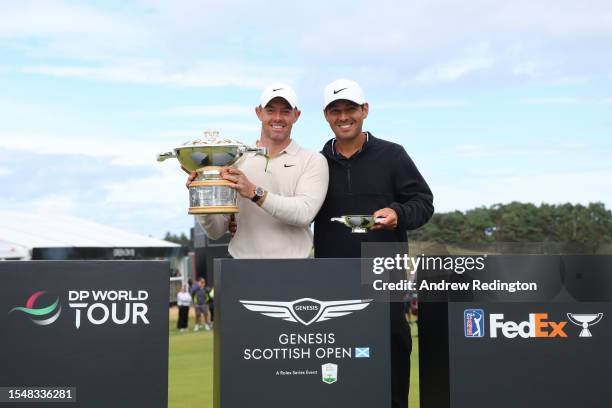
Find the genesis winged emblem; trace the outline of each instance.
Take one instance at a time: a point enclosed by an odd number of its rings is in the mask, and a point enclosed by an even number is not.
[[[302,298],[297,300],[284,302],[280,301],[262,301],[240,300],[244,307],[251,311],[258,312],[266,316],[278,318],[292,322],[298,322],[307,326],[315,322],[321,322],[333,318],[347,315],[364,309],[369,305],[372,300],[361,300],[321,301],[310,298]]]

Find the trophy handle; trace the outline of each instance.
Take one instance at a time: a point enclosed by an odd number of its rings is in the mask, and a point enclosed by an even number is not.
[[[241,146],[239,147],[239,151],[242,155],[243,154],[247,152],[255,152],[256,154],[267,155],[268,151],[267,147],[257,147]]]
[[[167,153],[162,153],[157,155],[157,161],[160,162],[170,158],[175,158],[177,157],[175,153],[173,152],[165,152]]]

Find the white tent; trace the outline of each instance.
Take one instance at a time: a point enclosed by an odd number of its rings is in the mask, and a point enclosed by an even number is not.
[[[0,211],[0,259],[30,259],[35,248],[180,248],[180,245],[173,243],[136,234],[74,217],[59,215],[25,213]]]
[[[31,252],[27,248],[9,241],[0,240],[0,260],[16,260],[31,259]]]

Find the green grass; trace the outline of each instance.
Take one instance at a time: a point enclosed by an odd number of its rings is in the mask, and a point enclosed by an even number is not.
[[[213,408],[213,332],[197,331],[179,332],[176,328],[176,308],[170,312],[169,349],[169,408]],[[411,379],[409,408],[417,408],[419,399],[418,352],[417,330],[412,324],[413,342],[413,348],[411,362]],[[193,313],[190,313],[189,327],[193,329],[194,323]]]
[[[213,408],[213,331],[201,331],[195,332],[191,330],[194,326],[194,318],[190,312],[189,324],[190,330],[185,332],[179,332],[176,328],[176,313],[171,313],[170,319],[169,342],[169,383],[168,388],[169,408]]]

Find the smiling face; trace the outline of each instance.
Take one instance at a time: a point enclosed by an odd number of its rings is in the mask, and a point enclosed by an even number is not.
[[[268,140],[277,143],[283,142],[289,139],[292,127],[299,117],[300,112],[297,108],[293,109],[285,99],[281,98],[274,98],[264,107],[260,106],[256,108],[256,113],[262,124],[262,140]]]
[[[343,141],[348,141],[353,140],[358,137],[362,133],[363,121],[368,116],[369,107],[367,103],[360,105],[348,100],[338,100],[329,104],[324,111],[325,118],[329,124],[337,139]]]

